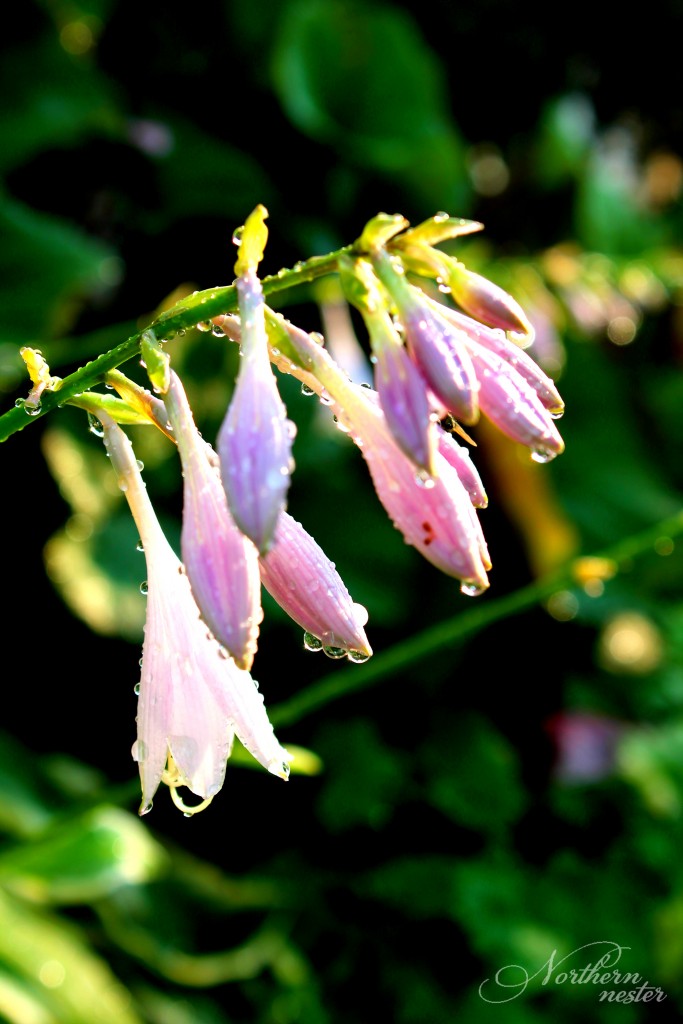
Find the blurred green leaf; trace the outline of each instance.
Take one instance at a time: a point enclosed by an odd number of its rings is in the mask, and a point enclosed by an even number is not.
[[[322,792],[318,801],[318,813],[328,829],[334,833],[359,825],[379,828],[392,816],[395,805],[405,796],[406,770],[401,755],[385,744],[372,724],[363,718],[322,727],[316,738],[315,745],[328,768]]]
[[[517,757],[513,749],[494,727],[481,716],[466,715],[456,718],[442,716],[417,754],[426,772],[425,793],[428,801],[461,825],[489,832],[499,832],[522,813],[526,799],[520,776]]]
[[[462,213],[467,200],[462,141],[447,112],[445,85],[439,64],[422,39],[418,27],[405,12],[389,7],[369,7],[350,0],[301,0],[290,5],[282,22],[273,57],[273,75],[276,91],[291,120],[306,134],[334,146],[345,159],[400,179],[423,201],[452,207]]]
[[[2,333],[0,340],[25,343],[52,333],[61,326],[64,317],[70,318],[74,311],[63,309],[64,304],[76,302],[94,291],[108,288],[111,273],[117,271],[117,259],[105,245],[89,237],[67,222],[46,214],[37,212],[20,203],[0,194],[0,297],[2,304]],[[40,300],[36,291],[39,282]]]
[[[190,123],[175,118],[167,123],[173,139],[171,152],[157,160],[157,171],[162,192],[164,217],[172,210],[173,218],[200,215],[216,217],[216,230],[225,232],[225,265],[221,281],[228,284],[233,278],[234,249],[231,245],[231,232],[240,224],[251,209],[258,203],[271,204],[274,194],[274,188],[264,167],[250,154],[215,135],[200,131]],[[226,225],[225,218],[235,220]]]
[[[38,902],[86,903],[108,894],[124,885],[136,885],[151,879],[165,865],[165,853],[137,818],[121,810],[111,807],[100,807],[95,810],[56,826],[34,840],[0,854],[0,883],[16,894]]]
[[[24,1024],[28,1021],[51,1024],[141,1024],[141,1020],[133,1007],[131,995],[114,976],[104,961],[90,950],[76,928],[64,920],[34,908],[0,891],[0,961],[18,980],[19,986],[28,988],[31,1001],[42,1009],[34,1017],[26,1016],[26,1003],[19,999],[11,999],[11,993],[5,988],[3,1009],[12,1024]]]
[[[0,172],[6,172],[26,161],[36,153],[51,147],[72,145],[88,134],[118,134],[122,125],[121,115],[115,104],[112,84],[93,64],[76,60],[56,43],[57,29],[48,26],[43,34],[30,43],[5,49],[0,67],[0,115],[5,143],[0,149]],[[31,69],[40,69],[40,74],[26,73]]]

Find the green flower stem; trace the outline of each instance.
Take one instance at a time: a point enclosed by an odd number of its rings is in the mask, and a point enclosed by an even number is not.
[[[14,407],[0,417],[0,442],[6,440],[15,433],[102,381],[105,374],[138,355],[143,329],[111,350],[102,354],[62,380],[59,389],[43,392],[39,411],[30,415],[21,407]],[[198,292],[155,320],[146,330],[152,330],[158,340],[170,340],[181,332],[193,328],[198,322],[238,310],[236,288],[232,285]],[[324,256],[317,256],[262,280],[265,296],[276,296],[295,287],[310,283],[326,275],[336,272],[339,257],[350,248],[346,247]]]
[[[333,701],[375,685],[384,680],[395,677],[395,673],[440,650],[455,647],[488,626],[509,616],[520,613],[548,599],[554,594],[578,587],[585,555],[573,560],[560,570],[533,582],[512,593],[496,599],[479,598],[476,605],[399,643],[360,666],[350,666],[346,669],[326,676],[295,696],[270,708],[269,716],[275,726],[280,727],[294,723]],[[672,539],[683,532],[683,512],[619,542],[593,558],[604,560],[606,567],[611,563],[617,571],[627,569],[634,558],[653,550],[656,542],[663,537]]]

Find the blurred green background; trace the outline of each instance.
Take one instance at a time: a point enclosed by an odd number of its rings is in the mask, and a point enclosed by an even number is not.
[[[419,222],[439,210],[483,221],[487,230],[450,250],[514,293],[538,329],[533,354],[557,380],[568,407],[561,425],[568,451],[550,466],[538,467],[483,425],[472,432],[491,507],[480,515],[493,558],[488,624],[415,660],[396,659],[364,686],[366,667],[341,665],[302,650],[301,632],[269,601],[254,670],[284,742],[309,748],[324,770],[284,785],[231,761],[224,789],[207,812],[188,821],[159,793],[153,813],[139,822],[137,771],[130,756],[144,603],[135,530],[84,413],[69,408],[35,423],[1,447],[4,537],[3,714],[0,753],[0,1018],[15,1024],[344,1024],[374,1020],[411,1024],[678,1021],[683,1005],[683,543],[658,523],[679,514],[683,484],[683,204],[683,113],[680,92],[681,5],[658,0],[638,12],[638,25],[616,7],[598,22],[595,3],[547,10],[489,0],[474,5],[298,0],[209,0],[194,6],[112,0],[26,0],[5,26],[0,74],[0,412],[29,390],[18,346],[39,346],[60,376],[125,338],[184,293],[232,281],[235,229],[259,201],[271,212],[264,274],[352,241],[380,209]],[[298,430],[290,508],[335,561],[355,600],[366,604],[376,661],[438,622],[458,624],[474,605],[400,539],[377,502],[359,454],[290,378],[281,389]],[[627,946],[617,967],[666,992],[666,1000],[618,1005],[598,999],[606,985],[535,980],[502,1006],[481,999],[479,986],[506,965],[520,964],[533,976],[553,955],[578,971],[607,947],[580,948],[599,941]],[[223,342],[194,330],[169,346],[206,437],[213,440],[230,395],[236,357]],[[181,496],[177,456],[163,437],[131,429],[151,493],[171,539],[178,536]],[[652,533],[616,564],[585,561],[553,591],[510,616],[494,604],[582,556],[612,548],[646,529]],[[340,343],[333,288],[288,295],[288,316]],[[328,677],[360,689],[303,713],[285,702]],[[510,995],[493,981],[480,991],[494,1002]]]

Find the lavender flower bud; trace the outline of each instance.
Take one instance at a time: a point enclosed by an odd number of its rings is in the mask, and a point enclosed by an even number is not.
[[[367,620],[367,612],[364,607],[353,602],[333,563],[327,557],[317,543],[296,520],[284,511],[278,521],[274,543],[268,553],[260,558],[261,578],[264,586],[277,602],[310,636],[318,639],[324,651],[346,652],[352,661],[364,661],[373,654],[363,628]]]
[[[253,541],[260,553],[265,553],[271,545],[278,516],[285,507],[290,478],[294,427],[287,417],[269,361],[262,289],[255,272],[247,271],[237,282],[242,324],[242,359],[232,400],[218,436],[218,447],[222,480],[233,517],[242,532]]]
[[[237,527],[230,513],[213,451],[197,431],[185,393],[177,374],[171,371],[170,384],[165,403],[183,465],[184,503],[181,542],[182,556],[195,599],[210,630],[227,649],[241,668],[250,669],[255,654],[262,613],[260,601],[260,583],[257,551],[253,544]]]

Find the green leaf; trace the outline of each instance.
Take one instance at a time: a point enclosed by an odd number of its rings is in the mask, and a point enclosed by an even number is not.
[[[418,28],[405,12],[387,7],[371,7],[349,0],[302,0],[291,5],[284,18],[274,51],[273,74],[275,89],[287,114],[302,132],[334,147],[347,160],[402,180],[426,202],[462,207],[466,199],[463,148],[457,129],[448,116],[445,85],[438,61],[422,39]]]
[[[91,952],[76,928],[48,913],[38,910],[0,891],[0,962],[15,979],[19,989],[25,988],[27,996],[23,999],[0,981],[0,1004],[11,1024],[25,1024],[28,1020],[44,1024],[141,1024],[140,1018],[132,1007],[131,996],[114,976],[105,962]],[[39,1005],[43,1013],[32,1017],[25,1016],[26,1002]]]
[[[318,814],[332,833],[360,825],[379,828],[391,817],[394,808],[405,792],[405,767],[400,755],[384,744],[373,725],[362,718],[348,722],[337,722],[332,726],[323,727],[315,744],[329,770],[318,804]]]
[[[490,832],[496,832],[519,817],[525,805],[525,795],[519,774],[518,759],[512,747],[482,716],[468,715],[455,720],[442,718],[419,753],[428,773],[425,785],[427,799],[445,814],[461,825]]]
[[[14,893],[37,902],[58,903],[86,903],[109,894],[124,885],[140,884],[155,876],[165,863],[165,853],[137,818],[117,808],[103,806],[54,827],[30,843],[25,843],[0,855],[0,883]]]
[[[93,290],[106,287],[117,260],[108,248],[58,218],[32,210],[18,202],[0,194],[0,301],[2,305],[2,341],[26,342],[58,330],[64,305]],[[40,299],[35,298],[39,282]]]
[[[59,146],[73,145],[88,134],[103,133],[116,136],[121,132],[122,118],[114,103],[112,86],[92,63],[76,60],[56,44],[53,29],[29,45],[6,49],[0,71],[0,115],[5,143],[0,149],[0,171],[5,172],[25,162],[38,151]]]

